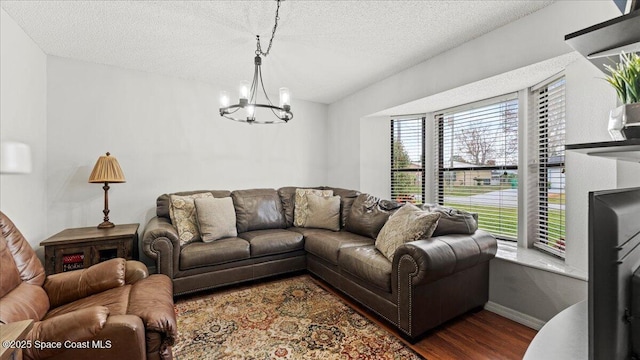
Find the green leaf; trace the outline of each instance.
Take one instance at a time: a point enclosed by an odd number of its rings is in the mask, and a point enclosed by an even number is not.
[[[616,90],[619,99],[625,104],[639,102],[640,98],[640,56],[636,53],[627,54],[623,52],[620,56],[620,62],[614,65],[615,67],[605,64],[605,69],[610,74],[605,76],[605,80]]]

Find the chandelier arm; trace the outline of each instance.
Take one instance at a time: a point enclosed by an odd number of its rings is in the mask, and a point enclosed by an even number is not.
[[[237,112],[240,108],[243,108],[243,106],[239,104],[235,104],[233,105],[232,105],[225,107],[219,109],[221,115],[223,116]],[[233,111],[229,111],[232,109],[234,109]]]
[[[250,99],[249,103],[254,105],[257,101],[257,91],[259,79],[259,73],[260,65],[256,64],[255,66],[253,79],[250,91],[251,91]]]
[[[260,84],[262,88],[262,90],[268,103],[273,106],[273,104],[270,99],[268,95],[264,86],[263,80],[262,78],[261,67],[259,67],[258,70],[259,74]]]
[[[221,116],[234,121],[253,124],[266,124],[285,123],[292,119],[293,115],[291,111],[287,111],[282,108],[276,106],[263,104],[253,104],[257,108],[265,108],[269,109],[274,112],[274,114],[279,121],[260,121],[253,119],[250,121],[244,118],[239,119],[231,116],[232,112],[225,111],[232,108],[239,108],[243,106],[236,104],[225,108],[221,108],[220,111]],[[284,112],[288,116],[282,117],[275,113],[276,110]]]
[[[281,118],[280,116],[281,116],[280,114],[276,113],[277,112],[273,109],[270,109],[271,111],[276,117]]]

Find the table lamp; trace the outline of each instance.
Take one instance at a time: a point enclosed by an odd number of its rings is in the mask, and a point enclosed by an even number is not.
[[[112,156],[107,151],[106,156],[100,156],[95,165],[89,179],[89,183],[104,183],[103,190],[104,188],[104,218],[102,223],[98,225],[99,229],[111,228],[115,226],[109,219],[108,197],[109,183],[122,183],[126,182],[123,172],[116,158]]]

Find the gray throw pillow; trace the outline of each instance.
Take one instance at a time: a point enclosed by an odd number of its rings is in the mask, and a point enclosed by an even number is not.
[[[461,210],[449,207],[447,207],[435,204],[423,204],[421,209],[433,212],[439,212],[441,216],[438,222],[438,226],[434,232],[433,237],[450,234],[472,234],[478,229],[477,214],[471,213]]]
[[[411,203],[407,203],[391,216],[380,231],[375,242],[375,247],[388,259],[392,262],[396,249],[405,243],[417,240],[431,237],[438,223],[441,214],[437,212],[430,212],[421,210]]]
[[[233,201],[230,197],[222,198],[214,198],[199,198],[195,199],[195,204],[199,229],[203,242],[209,242],[224,238],[237,236],[236,217]]]
[[[312,228],[318,228],[336,231],[340,231],[340,196],[335,196],[327,197],[310,194],[307,194],[307,209],[308,209],[306,221],[303,227]]]

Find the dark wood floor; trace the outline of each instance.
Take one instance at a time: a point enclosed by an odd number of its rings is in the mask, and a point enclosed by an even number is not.
[[[323,282],[314,278],[315,282],[328,291],[339,297],[357,311],[395,335],[416,352],[429,360],[446,359],[452,359],[461,360],[466,359],[475,360],[522,359],[529,344],[537,332],[532,329],[491,312],[484,310],[462,316],[445,324],[430,332],[415,344],[411,344],[401,337],[397,330],[392,329],[388,324],[360,306],[355,302]]]

